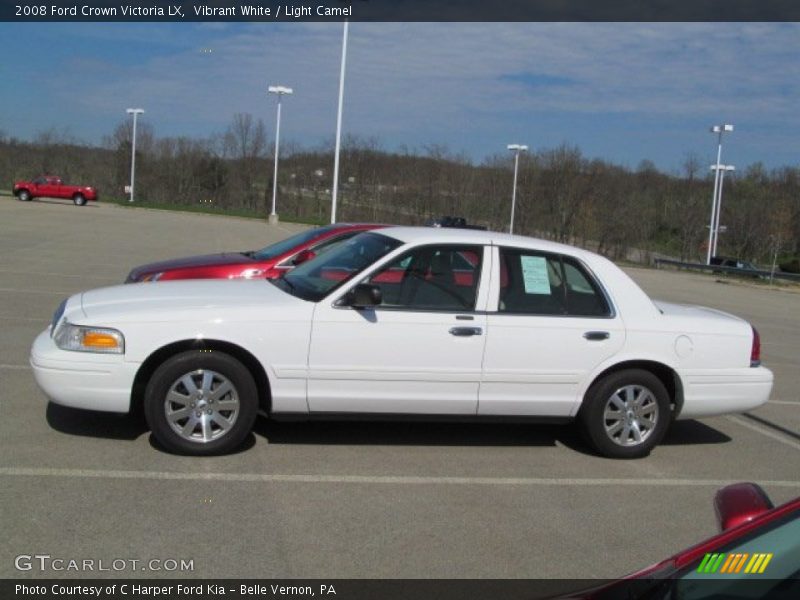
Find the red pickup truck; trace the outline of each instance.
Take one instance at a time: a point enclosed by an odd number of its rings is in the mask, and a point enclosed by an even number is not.
[[[46,175],[38,177],[32,181],[19,181],[14,183],[13,190],[14,195],[21,201],[29,201],[36,197],[44,197],[72,199],[75,205],[82,206],[89,201],[94,201],[98,199],[97,189],[90,186],[78,186],[65,184],[61,178],[56,176]]]

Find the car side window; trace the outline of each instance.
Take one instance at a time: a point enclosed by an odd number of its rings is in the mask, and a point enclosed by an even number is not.
[[[610,309],[604,295],[592,278],[578,261],[566,256],[518,249],[500,248],[500,294],[498,308],[499,313],[516,314],[603,317],[610,315]]]
[[[454,311],[469,311],[475,308],[480,277],[482,248],[478,246],[424,246],[412,250],[400,256],[380,271],[369,278],[366,282],[379,287],[382,293],[381,308],[419,310]]]

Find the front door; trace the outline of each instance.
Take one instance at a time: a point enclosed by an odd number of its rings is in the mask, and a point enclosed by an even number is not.
[[[378,286],[382,292],[383,302],[374,308],[360,309],[335,305],[345,292],[335,298],[318,303],[315,311],[309,357],[308,402],[311,413],[452,414],[476,414],[486,330],[486,314],[476,310],[487,294],[480,294],[483,266],[483,247],[466,245],[430,245],[415,248],[390,261],[387,265],[359,282]]]

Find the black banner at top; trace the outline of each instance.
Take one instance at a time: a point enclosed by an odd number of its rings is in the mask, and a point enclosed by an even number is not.
[[[522,21],[556,22],[577,21],[600,22],[748,22],[800,21],[800,3],[795,0],[626,0],[293,0],[45,0],[1,0],[0,5],[0,20],[12,22],[75,22],[79,21],[134,22],[206,22],[229,21],[280,22],[307,21],[392,21],[505,22]]]

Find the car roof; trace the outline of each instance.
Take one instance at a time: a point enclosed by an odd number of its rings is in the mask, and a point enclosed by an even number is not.
[[[396,226],[381,230],[381,234],[388,235],[406,243],[454,243],[492,245],[503,245],[535,249],[542,251],[556,253],[566,253],[572,255],[593,255],[594,253],[572,246],[543,239],[491,231],[455,228],[417,227]]]

